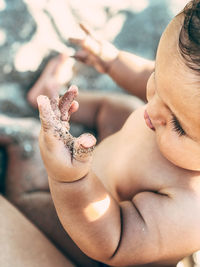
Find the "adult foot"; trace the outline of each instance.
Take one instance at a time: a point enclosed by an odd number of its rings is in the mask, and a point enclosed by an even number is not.
[[[68,55],[64,54],[60,54],[49,61],[46,66],[39,78],[33,86],[28,93],[27,98],[30,104],[35,108],[37,108],[37,100],[36,102],[37,96],[38,96],[42,94],[47,96],[50,98],[54,96],[54,94],[59,92],[63,85],[67,83],[71,77],[69,77],[69,73],[71,73],[72,65],[72,61],[70,60]]]

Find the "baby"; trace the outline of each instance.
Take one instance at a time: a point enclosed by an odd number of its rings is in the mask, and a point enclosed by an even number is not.
[[[150,77],[147,84],[147,104],[139,108],[129,116],[121,129],[114,134],[106,138],[95,147],[96,139],[90,134],[84,134],[75,139],[69,132],[69,117],[78,110],[78,103],[74,99],[78,93],[78,89],[73,85],[60,100],[56,95],[50,100],[45,96],[38,96],[38,104],[42,126],[39,139],[41,154],[48,174],[50,189],[57,212],[61,222],[66,231],[82,251],[91,258],[111,266],[173,266],[184,257],[191,254],[200,248],[200,135],[199,74],[199,55],[200,0],[194,0],[186,7],[184,11],[173,19],[166,29],[161,38],[157,53],[155,70]],[[76,56],[83,59],[83,54]],[[112,64],[117,64],[118,58]]]

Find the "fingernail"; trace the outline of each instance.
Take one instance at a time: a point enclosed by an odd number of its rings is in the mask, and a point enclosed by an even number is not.
[[[68,92],[72,92],[73,90],[74,94],[74,97],[76,97],[78,93],[78,87],[75,85],[71,85],[68,90]]]

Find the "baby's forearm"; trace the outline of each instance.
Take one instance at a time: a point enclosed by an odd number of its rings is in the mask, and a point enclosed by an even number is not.
[[[154,61],[149,60],[124,51],[119,51],[118,57],[113,61],[112,62],[108,71],[108,75],[120,86],[126,90],[130,93],[136,96],[137,96],[143,100],[146,100],[146,87],[147,81],[151,73],[153,72],[154,68]]]
[[[111,196],[98,178],[91,169],[92,152],[96,143],[96,139],[90,134],[84,134],[76,138],[69,133],[69,124],[68,122],[70,114],[76,111],[77,105],[73,99],[78,93],[77,88],[73,86],[63,95],[62,99],[54,98],[50,101],[47,97],[43,96],[38,97],[38,105],[40,113],[40,117],[42,125],[39,140],[41,154],[49,177],[49,183],[52,196],[58,215],[65,229],[82,251],[90,257],[106,263],[110,265],[122,264],[131,265],[134,259],[127,257],[130,250],[127,250],[132,239],[132,234],[135,238],[138,229],[137,224],[142,224],[138,227],[143,227],[143,222],[135,206],[131,201],[124,201],[120,204]],[[136,249],[138,242],[133,242],[132,252]],[[136,222],[136,227],[131,225],[134,223]],[[141,232],[139,230],[139,238]]]
[[[75,139],[69,132],[69,126],[68,122],[70,113],[77,108],[76,103],[73,99],[78,93],[78,89],[73,85],[60,99],[54,98],[50,101],[47,97],[43,96],[38,97],[38,104],[42,126],[39,138],[40,151],[49,177],[49,183],[52,196],[58,215],[65,229],[81,250],[91,257],[98,260],[107,261],[112,257],[118,247],[121,234],[121,226],[120,209],[117,203],[110,195],[91,169],[92,152],[96,143],[96,139],[90,134],[83,134]]]
[[[120,209],[118,204],[106,190],[102,183],[98,179],[93,172],[91,172],[81,179],[75,182],[67,183],[59,182],[49,177],[50,188],[53,200],[59,217],[66,231],[85,254],[97,260],[104,261],[108,261],[114,254],[120,241],[121,229]]]

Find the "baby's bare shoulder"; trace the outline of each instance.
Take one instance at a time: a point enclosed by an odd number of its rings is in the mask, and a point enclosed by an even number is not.
[[[200,231],[200,192],[199,187],[195,188],[195,183],[189,179],[187,184],[182,183],[172,185],[171,187],[167,187],[157,192],[141,192],[137,194],[133,197],[133,201],[138,207],[150,222],[157,220],[161,233],[166,234],[165,230],[169,228],[183,236],[187,233],[193,241],[193,245],[197,243],[200,247],[200,241],[199,237]],[[198,177],[198,178],[200,182],[200,177]]]

